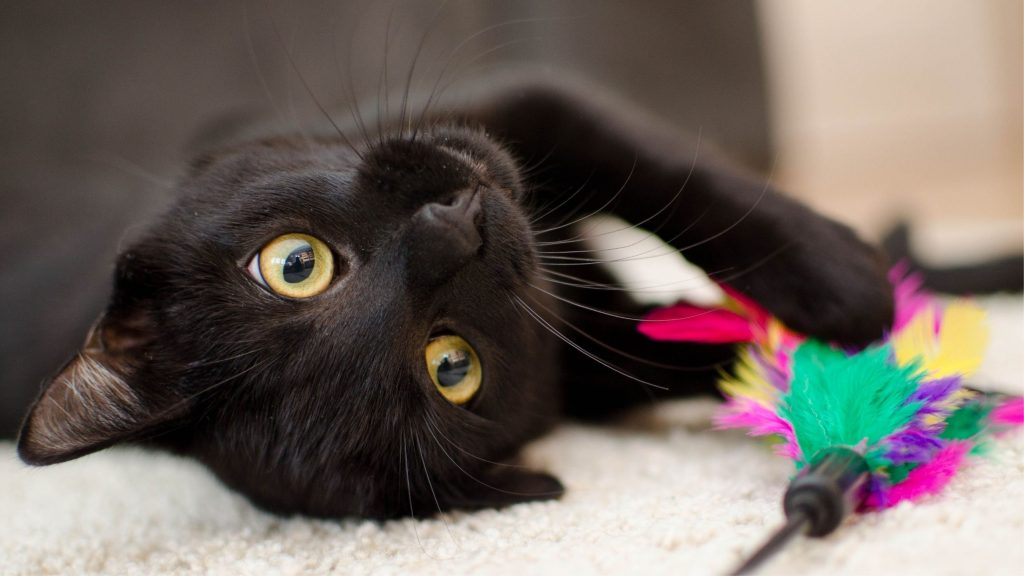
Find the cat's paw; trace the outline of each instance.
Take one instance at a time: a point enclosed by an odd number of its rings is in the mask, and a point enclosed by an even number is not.
[[[863,242],[848,227],[822,219],[816,220],[801,231],[799,238],[790,239],[789,244],[759,270],[740,281],[736,287],[750,295],[793,330],[822,340],[861,347],[882,338],[891,326],[894,312],[893,289],[886,275],[886,262],[880,251]]]

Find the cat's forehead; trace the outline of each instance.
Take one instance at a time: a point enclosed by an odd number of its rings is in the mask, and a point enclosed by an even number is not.
[[[384,186],[399,178],[415,178],[427,185],[432,180],[464,180],[468,177],[507,177],[506,172],[514,168],[501,147],[481,132],[466,128],[446,127],[413,135],[401,134],[355,144],[350,138],[312,138],[301,135],[279,136],[243,142],[201,156],[193,162],[195,176],[218,183],[243,184],[290,175],[309,175],[319,173],[347,174],[364,177],[370,183]]]
[[[186,192],[180,207],[198,225],[243,232],[244,227],[273,222],[308,228],[323,224],[332,228],[342,220],[356,227],[372,219],[379,227],[390,219],[403,219],[427,202],[440,200],[461,190],[481,186],[519,193],[519,178],[514,164],[501,147],[479,132],[455,128],[409,136],[387,138],[363,147],[354,147],[350,141],[338,138],[317,140],[296,136],[250,141],[202,158],[184,187]]]

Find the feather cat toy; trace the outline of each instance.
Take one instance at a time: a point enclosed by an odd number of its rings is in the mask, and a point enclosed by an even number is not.
[[[895,289],[896,317],[892,330],[883,340],[859,351],[847,350],[795,334],[747,298],[724,286],[728,300],[722,308],[707,310],[684,303],[654,311],[638,326],[641,332],[655,340],[745,344],[734,374],[723,377],[719,383],[727,401],[713,419],[717,429],[746,429],[749,435],[771,437],[777,453],[793,460],[798,471],[783,498],[787,522],[737,573],[748,573],[800,531],[818,537],[832,532],[849,512],[877,510],[939,493],[968,461],[968,457],[983,452],[987,437],[1024,424],[1024,398],[977,392],[964,383],[979,367],[988,338],[983,310],[963,299],[945,305],[920,290],[920,279],[898,266],[889,274]],[[665,318],[688,318],[677,322],[664,322]]]

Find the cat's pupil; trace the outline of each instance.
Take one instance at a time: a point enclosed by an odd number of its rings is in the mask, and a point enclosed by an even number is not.
[[[437,368],[437,378],[440,385],[446,387],[456,385],[465,378],[471,367],[472,359],[469,353],[463,350],[453,350],[445,355]]]
[[[313,249],[309,244],[304,244],[291,252],[285,260],[283,267],[283,279],[290,284],[299,283],[307,279],[311,274],[315,265],[315,257]]]

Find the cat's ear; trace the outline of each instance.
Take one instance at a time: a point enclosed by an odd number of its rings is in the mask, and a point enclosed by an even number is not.
[[[546,473],[532,471],[518,466],[496,465],[481,474],[476,476],[461,487],[456,496],[448,498],[448,504],[455,508],[470,510],[489,508],[499,508],[526,502],[548,500],[560,498],[564,493],[564,487],[558,479]]]
[[[81,350],[44,388],[24,421],[18,443],[18,453],[25,462],[35,465],[45,465],[69,460],[150,431],[181,416],[186,409],[181,399],[153,385],[137,381],[136,375],[148,360],[150,346],[156,338],[157,327],[148,302],[124,296],[124,275],[119,274],[119,286],[111,307],[92,327]]]

